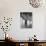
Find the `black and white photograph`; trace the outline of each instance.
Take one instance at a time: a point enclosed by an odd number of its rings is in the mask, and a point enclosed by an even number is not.
[[[21,28],[32,28],[32,12],[20,12],[20,22]]]

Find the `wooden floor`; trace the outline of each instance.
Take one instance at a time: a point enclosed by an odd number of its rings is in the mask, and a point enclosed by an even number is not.
[[[14,42],[2,40],[0,40],[0,46],[21,46],[23,43],[23,46],[46,46],[46,40],[42,41],[18,41]]]

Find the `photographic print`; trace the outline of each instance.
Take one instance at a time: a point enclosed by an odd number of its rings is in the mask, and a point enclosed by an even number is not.
[[[32,12],[20,12],[20,18],[21,28],[32,28]]]

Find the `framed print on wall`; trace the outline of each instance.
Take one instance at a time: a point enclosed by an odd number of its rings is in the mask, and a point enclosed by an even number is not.
[[[21,27],[22,28],[32,28],[32,12],[20,12],[20,17],[21,21],[20,19]]]

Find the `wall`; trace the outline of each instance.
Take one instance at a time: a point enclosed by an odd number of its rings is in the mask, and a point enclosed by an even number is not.
[[[45,22],[46,20],[45,20],[46,13],[45,12],[46,12],[46,9],[45,6],[43,5],[43,7],[40,7],[40,8],[36,8],[37,9],[34,8],[30,5],[28,0],[0,0],[0,17],[6,16],[6,17],[13,17],[13,22],[12,22],[12,25],[10,31],[7,32],[10,33],[13,37],[16,38],[17,40],[26,40],[29,39],[29,37],[32,37],[35,34],[37,35],[37,37],[39,40],[44,40],[45,39],[45,35],[46,33],[45,33],[46,28],[45,28],[46,26],[45,26]],[[22,29],[20,28],[20,12],[32,12],[33,13],[33,18],[32,19],[33,19],[33,26],[32,29]],[[2,39],[2,36],[0,36],[0,39]],[[1,33],[3,32],[1,31],[0,35],[2,35]],[[45,34],[44,34],[45,33]]]

